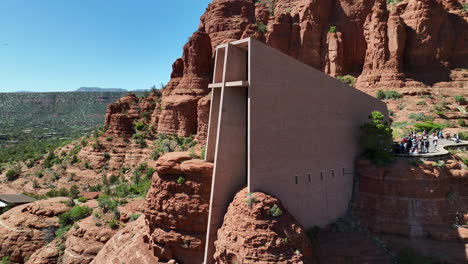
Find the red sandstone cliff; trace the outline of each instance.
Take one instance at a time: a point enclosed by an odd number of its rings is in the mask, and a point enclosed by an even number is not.
[[[357,162],[357,175],[359,183],[355,189],[356,196],[353,202],[353,210],[360,220],[361,224],[397,247],[410,247],[416,249],[420,254],[432,257],[438,261],[442,259],[449,263],[465,263],[468,255],[466,244],[468,240],[468,228],[453,226],[459,224],[465,224],[468,220],[468,170],[461,160],[457,156],[446,159],[443,163],[425,162],[421,164],[411,164],[409,160],[402,159],[389,166],[380,168],[373,165],[366,161]]]
[[[118,232],[104,247],[98,254],[92,263],[114,263],[117,258],[120,262],[133,263],[191,263],[195,264],[202,263],[205,243],[205,236],[208,218],[208,212],[213,164],[190,158],[189,152],[173,152],[164,155],[159,158],[155,166],[157,173],[154,174],[151,188],[147,195],[147,202],[144,220],[140,219],[134,223],[129,224],[126,228]],[[138,254],[134,254],[135,249]]]
[[[230,205],[224,218],[224,222],[222,226],[218,231],[217,238],[215,242],[216,251],[214,255],[215,261],[219,264],[242,263],[261,263],[270,264],[279,263],[284,264],[315,263],[312,258],[313,253],[311,244],[303,229],[281,204],[279,200],[269,195],[258,192],[250,194],[250,197],[247,196],[247,189],[243,189],[234,198]],[[272,215],[271,210],[276,204],[282,211],[281,215]],[[246,204],[250,198],[252,205]]]
[[[203,15],[198,29],[183,48],[183,56],[174,62],[170,81],[162,92],[162,98],[153,95],[143,100],[130,95],[109,106],[105,122],[110,128],[110,134],[118,135],[134,133],[132,122],[141,118],[144,113],[150,116],[147,123],[158,133],[175,133],[181,136],[197,135],[197,140],[202,143],[206,138],[210,99],[208,85],[211,81],[213,68],[213,50],[217,45],[247,37],[253,37],[295,58],[332,76],[352,75],[357,78],[356,87],[373,95],[377,89],[400,89],[404,93],[415,93],[426,87],[426,93],[432,94],[432,89],[444,89],[449,96],[466,94],[468,75],[459,68],[468,68],[468,12],[462,11],[464,1],[448,0],[406,0],[387,5],[385,0],[272,0],[264,1],[242,0],[214,0]]]
[[[467,76],[454,70],[458,68],[466,68],[468,59],[468,13],[462,11],[462,1],[448,0],[406,0],[396,4],[387,5],[385,0],[273,0],[269,1],[233,0],[215,0],[210,4],[202,17],[198,31],[192,36],[184,48],[184,56],[173,64],[172,78],[164,92],[161,115],[156,129],[160,132],[175,132],[181,135],[198,134],[200,139],[204,139],[206,132],[206,119],[208,108],[205,103],[196,104],[208,92],[207,85],[210,81],[212,70],[212,51],[217,45],[246,37],[251,37],[261,40],[291,56],[332,76],[339,76],[350,74],[357,77],[356,87],[373,94],[376,89],[405,88],[416,89],[436,87],[457,89],[449,92],[461,94],[468,81]]]
[[[0,256],[9,256],[11,261],[17,263],[24,263],[25,259],[32,255],[36,251],[54,239],[54,232],[59,227],[58,216],[63,213],[67,212],[71,208],[65,203],[70,202],[70,198],[61,197],[42,200],[16,207],[8,211],[0,216]]]

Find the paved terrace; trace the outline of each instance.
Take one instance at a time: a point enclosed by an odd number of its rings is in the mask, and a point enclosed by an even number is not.
[[[430,140],[430,144],[429,151],[428,153],[412,154],[395,154],[395,156],[400,157],[421,157],[430,158],[441,157],[449,155],[451,153],[447,150],[453,148],[463,148],[468,149],[468,141],[466,141],[460,140],[460,143],[456,143],[452,140],[443,139],[439,139],[438,141],[438,145],[435,149],[432,144],[432,140]]]

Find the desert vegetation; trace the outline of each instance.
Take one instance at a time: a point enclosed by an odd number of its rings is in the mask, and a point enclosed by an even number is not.
[[[373,111],[369,117],[370,122],[366,123],[361,126],[361,134],[359,138],[359,143],[363,150],[363,156],[367,158],[377,164],[382,164],[392,159],[391,153],[392,141],[392,130],[388,122],[384,121],[384,115],[378,111]]]

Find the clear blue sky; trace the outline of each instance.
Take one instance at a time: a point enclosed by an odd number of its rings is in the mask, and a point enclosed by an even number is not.
[[[191,35],[199,26],[201,16],[211,0],[178,0],[174,1],[152,0],[0,0],[0,92],[7,92],[24,90],[31,91],[70,91],[85,86],[112,88],[139,89],[147,88],[154,84],[166,83],[170,79],[171,66],[175,59],[181,57],[183,46]]]

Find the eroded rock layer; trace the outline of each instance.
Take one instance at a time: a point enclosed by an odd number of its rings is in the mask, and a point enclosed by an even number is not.
[[[147,206],[145,214],[148,231],[149,243],[155,255],[162,261],[174,260],[180,263],[202,263],[205,244],[205,237],[207,225],[213,164],[197,160],[191,160],[189,152],[174,152],[163,155],[157,162],[156,169],[157,173],[153,177],[153,183],[147,197]]]
[[[19,206],[8,211],[0,216],[0,256],[8,256],[12,262],[24,263],[25,259],[32,255],[36,251],[54,239],[54,232],[59,227],[58,216],[63,213],[67,212],[70,208],[67,204],[71,199],[63,197],[58,197]]]
[[[468,75],[455,74],[455,68],[467,68],[468,56],[468,12],[463,11],[463,1],[447,0],[406,0],[393,4],[387,4],[385,0],[274,0],[264,1],[242,0],[214,0],[203,15],[198,31],[192,36],[184,48],[184,56],[174,63],[172,77],[164,94],[161,114],[158,124],[158,131],[183,135],[198,134],[200,139],[206,138],[206,128],[205,124],[208,108],[203,109],[196,103],[208,93],[207,84],[211,81],[213,63],[212,52],[217,45],[247,37],[255,38],[295,58],[332,76],[352,75],[357,78],[356,87],[374,95],[376,89],[417,88],[433,87],[442,88],[466,87]]]
[[[302,263],[313,263],[311,245],[309,239],[302,228],[292,216],[282,206],[279,200],[269,195],[263,193],[257,192],[248,195],[247,189],[243,189],[235,197],[231,203],[225,216],[223,226],[218,230],[217,239],[215,242],[216,251],[214,255],[215,261],[220,264],[241,263],[261,263],[270,264],[279,263],[283,264]],[[282,213],[273,213],[275,205]]]
[[[357,162],[357,174],[360,182],[357,187],[356,198],[353,202],[353,207],[362,224],[374,233],[399,238],[397,244],[404,244],[405,240],[409,247],[417,248],[421,254],[439,259],[444,255],[449,263],[464,263],[468,254],[468,250],[465,246],[468,241],[468,229],[461,226],[468,222],[468,170],[459,158],[454,157],[437,163],[430,162],[414,165],[408,160],[401,160],[386,167],[379,168],[365,161]],[[431,250],[436,244],[438,248],[437,253]]]

